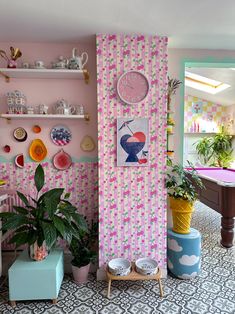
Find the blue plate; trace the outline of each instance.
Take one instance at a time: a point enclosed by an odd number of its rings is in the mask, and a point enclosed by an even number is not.
[[[71,132],[68,128],[64,126],[59,125],[54,127],[53,127],[51,131],[51,138],[54,144],[60,146],[64,146],[68,144],[71,140],[72,136]]]

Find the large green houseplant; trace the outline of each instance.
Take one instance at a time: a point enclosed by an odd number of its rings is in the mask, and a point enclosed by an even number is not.
[[[24,244],[28,244],[29,246],[36,245],[36,248],[33,249],[33,258],[39,260],[45,257],[44,249],[42,250],[44,243],[49,250],[56,242],[59,237],[65,240],[70,244],[73,239],[80,239],[80,232],[87,232],[87,224],[83,216],[77,212],[77,209],[68,200],[69,194],[65,194],[63,198],[64,188],[55,188],[43,193],[40,193],[45,183],[45,179],[43,167],[39,164],[36,169],[34,177],[34,181],[36,189],[36,196],[35,198],[30,195],[25,195],[17,190],[18,197],[23,201],[24,206],[13,206],[15,212],[5,212],[0,214],[0,217],[3,221],[2,228],[3,232],[7,232],[9,230],[13,230],[14,234],[9,243],[13,243],[18,247]]]
[[[233,155],[232,140],[232,136],[228,134],[225,128],[222,126],[219,133],[213,136],[208,137],[204,137],[195,143],[197,153],[201,161],[205,165],[219,167],[229,167],[234,160]]]
[[[87,281],[88,273],[90,268],[90,264],[95,262],[97,257],[97,253],[94,247],[96,245],[98,238],[98,223],[95,223],[92,221],[90,226],[87,231],[79,229],[79,238],[73,237],[71,242],[69,246],[69,249],[71,253],[73,258],[71,262],[73,275],[75,281],[79,283],[83,283]]]
[[[203,184],[196,171],[190,162],[189,167],[185,169],[181,164],[175,164],[171,163],[170,166],[168,163],[168,170],[166,178],[166,184],[168,195],[170,199],[170,207],[172,211],[173,221],[173,231],[185,234],[190,232],[191,217],[194,207],[194,203],[198,198],[198,189],[203,189]]]

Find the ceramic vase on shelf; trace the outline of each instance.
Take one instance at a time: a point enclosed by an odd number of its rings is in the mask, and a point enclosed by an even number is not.
[[[8,62],[8,63],[7,67],[10,68],[17,68],[17,62],[14,60],[10,59]]]
[[[29,246],[29,254],[30,258],[36,261],[41,261],[47,257],[48,256],[48,252],[45,240],[42,245],[43,246],[38,246],[37,242],[36,242]]]

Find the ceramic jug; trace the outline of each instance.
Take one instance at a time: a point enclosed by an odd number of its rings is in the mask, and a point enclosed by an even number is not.
[[[77,49],[75,48],[73,48],[72,53],[72,57],[69,61],[68,67],[70,68],[68,69],[77,69],[82,70],[87,62],[88,62],[88,54],[85,52],[82,53],[81,56],[78,56],[77,53]]]

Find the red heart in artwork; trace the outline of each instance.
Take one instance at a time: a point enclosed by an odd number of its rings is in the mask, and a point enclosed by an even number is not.
[[[145,158],[141,158],[143,159],[139,159],[138,162],[140,164],[147,163],[147,159]]]
[[[146,137],[144,133],[142,132],[137,132],[132,135],[132,136],[136,138],[141,142],[145,142],[146,141]]]

